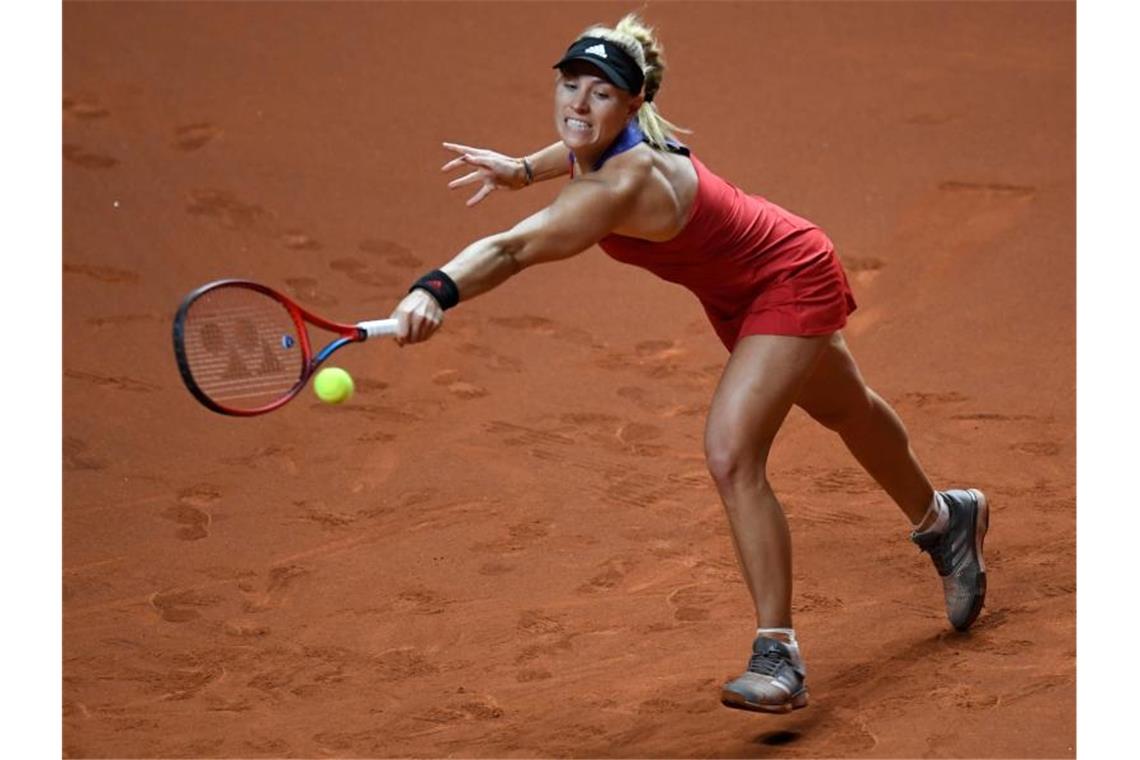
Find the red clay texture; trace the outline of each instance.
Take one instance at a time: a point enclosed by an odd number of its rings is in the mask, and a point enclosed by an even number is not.
[[[333,361],[356,377],[357,395],[341,407],[321,405],[309,390],[282,410],[254,419],[228,419],[201,408],[182,386],[171,351],[171,318],[183,294],[212,278],[246,277],[283,290],[314,311],[343,322],[386,317],[413,280],[479,237],[501,230],[550,202],[563,181],[493,195],[473,209],[447,187],[445,139],[519,155],[554,141],[551,64],[587,24],[616,21],[631,6],[584,3],[66,3],[63,8],[64,390],[63,740],[66,757],[1066,757],[1075,749],[1075,19],[1074,3],[657,3],[644,12],[664,40],[669,68],[657,103],[712,171],[821,225],[835,242],[860,305],[844,333],[869,383],[897,408],[935,485],[982,488],[991,500],[987,606],[968,635],[949,629],[937,575],[908,539],[910,524],[829,432],[795,409],[777,439],[769,473],[788,515],[795,548],[794,620],[808,667],[811,706],[782,717],[731,711],[719,705],[719,685],[744,667],[755,626],[720,502],[703,460],[703,417],[727,355],[692,295],[592,249],[572,260],[527,270],[500,288],[452,311],[432,341],[400,349],[387,339],[345,349]]]

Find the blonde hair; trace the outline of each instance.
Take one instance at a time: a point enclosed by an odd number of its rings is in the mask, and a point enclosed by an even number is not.
[[[601,25],[594,25],[584,31],[579,37],[599,37],[610,41],[619,46],[633,58],[641,68],[645,77],[643,92],[646,97],[637,114],[638,124],[652,146],[660,150],[665,148],[667,141],[675,139],[675,133],[691,134],[691,131],[678,126],[665,119],[653,101],[661,85],[665,69],[662,46],[655,36],[653,28],[646,25],[636,13],[628,13],[612,28]]]

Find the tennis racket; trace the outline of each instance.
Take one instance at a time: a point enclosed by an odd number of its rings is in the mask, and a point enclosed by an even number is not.
[[[396,334],[397,320],[385,319],[349,324],[333,322],[306,311],[283,294],[259,283],[238,279],[225,279],[203,285],[186,296],[176,314],[173,326],[174,352],[181,377],[191,394],[208,409],[224,415],[253,416],[276,410],[296,396],[326,359],[343,346],[378,336]],[[318,327],[337,336],[315,354],[308,326]]]

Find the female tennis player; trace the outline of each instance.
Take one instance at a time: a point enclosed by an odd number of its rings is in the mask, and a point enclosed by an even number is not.
[[[911,449],[905,429],[895,412],[865,383],[840,333],[856,304],[831,241],[816,225],[761,197],[749,195],[712,172],[674,138],[679,129],[664,118],[654,104],[665,70],[661,47],[650,29],[633,13],[613,27],[588,28],[555,64],[554,115],[559,142],[518,159],[489,150],[445,143],[456,155],[443,170],[466,166],[472,171],[450,182],[451,187],[478,186],[468,205],[475,205],[496,189],[517,189],[567,174],[572,177],[552,204],[507,231],[475,241],[444,266],[421,277],[394,311],[400,345],[427,340],[442,324],[444,310],[491,290],[525,268],[572,257],[597,244],[614,259],[644,268],[695,293],[730,355],[711,402],[705,437],[707,464],[726,509],[737,555],[755,606],[757,629],[746,672],[723,686],[720,700],[729,707],[782,713],[808,704],[805,671],[793,627],[791,552],[787,521],[767,476],[766,463],[774,437],[793,403],[840,436],[855,458],[899,506],[913,526],[912,540],[931,556],[943,583],[949,621],[959,631],[970,627],[982,608],[986,587],[982,545],[989,518],[985,497],[978,490],[935,491]]]

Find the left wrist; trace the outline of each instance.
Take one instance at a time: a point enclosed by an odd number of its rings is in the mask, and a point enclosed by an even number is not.
[[[530,185],[534,183],[534,176],[533,167],[528,158],[525,156],[518,159],[519,169],[517,173],[518,178],[515,186],[517,190]]]

